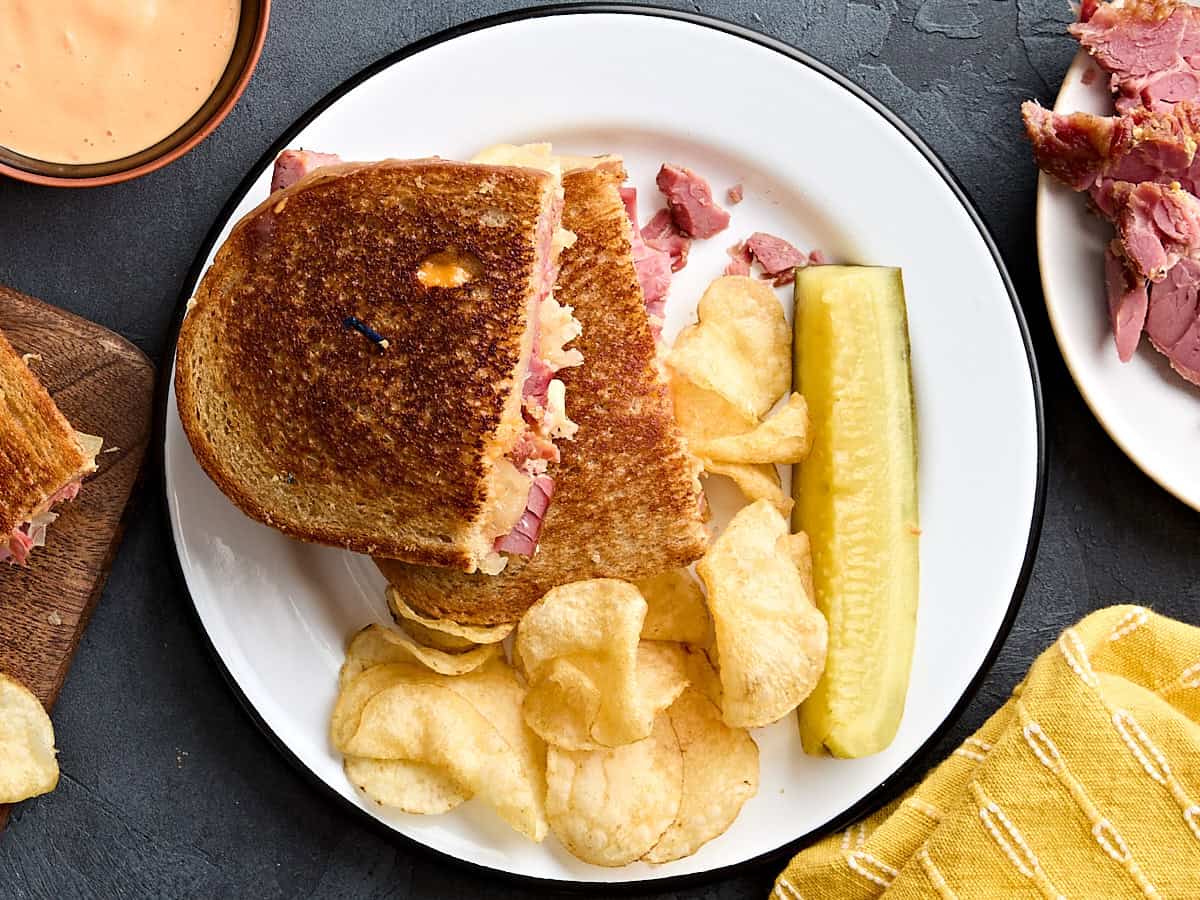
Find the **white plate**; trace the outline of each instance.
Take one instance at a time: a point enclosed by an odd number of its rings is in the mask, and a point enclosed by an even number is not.
[[[365,557],[298,543],[243,517],[202,474],[181,431],[172,394],[167,399],[164,468],[170,519],[186,584],[218,658],[254,715],[296,760],[345,801],[403,835],[462,861],[522,876],[577,882],[625,882],[713,872],[778,850],[859,813],[896,789],[888,781],[939,732],[971,694],[1012,619],[1025,580],[1041,512],[1041,403],[1025,330],[996,254],[977,217],[929,151],[873,102],[793,50],[730,27],[685,15],[574,12],[504,16],[400,55],[338,92],[278,144],[336,151],[351,159],[425,156],[465,157],[491,142],[548,139],[565,151],[623,153],[647,215],[659,205],[652,179],[664,159],[694,166],[719,190],[741,181],[747,190],[729,232],[697,246],[672,290],[667,336],[688,321],[704,285],[723,270],[726,246],[755,230],[769,231],[840,260],[901,265],[907,286],[921,446],[922,595],[909,702],[899,733],[887,752],[854,762],[811,758],[802,754],[793,717],[754,733],[761,750],[761,787],[730,830],[690,858],[663,866],[593,867],[571,858],[551,836],[541,846],[525,841],[475,802],[445,816],[424,818],[391,813],[365,803],[346,780],[326,735],[345,638],[370,621],[388,621],[380,578]],[[264,158],[213,230],[216,239],[266,194],[269,176]],[[211,243],[193,271],[193,280],[211,258]]]
[[[1037,198],[1037,242],[1044,297],[1052,327],[1069,370],[1091,410],[1115,442],[1150,477],[1189,506],[1200,510],[1200,466],[1195,462],[1200,445],[1200,390],[1177,375],[1144,336],[1134,357],[1124,365],[1118,358],[1109,322],[1103,276],[1105,246],[1112,237],[1112,227],[1088,211],[1086,199],[1043,173],[1039,179]],[[1081,50],[1067,72],[1054,108],[1059,112],[1082,111],[1105,115],[1114,114],[1106,77]],[[1084,83],[1085,74],[1091,71],[1090,84]]]

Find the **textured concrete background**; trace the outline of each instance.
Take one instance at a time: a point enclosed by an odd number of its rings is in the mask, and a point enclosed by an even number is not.
[[[55,713],[64,779],[54,795],[21,806],[0,844],[0,897],[318,897],[517,898],[527,891],[485,881],[390,843],[329,804],[283,761],[240,710],[206,651],[169,562],[171,551],[152,491],[147,489]],[[1063,627],[1101,604],[1137,601],[1195,622],[1200,591],[1195,578],[1200,518],[1157,488],[1124,457],[1091,418],[1067,374],[1048,328],[1038,284],[1033,236],[1034,170],[1020,131],[1017,104],[1031,95],[1049,102],[1075,49],[1063,30],[1071,14],[1065,0],[775,0],[768,2],[670,4],[729,18],[799,46],[848,74],[908,121],[941,154],[975,199],[1005,255],[1030,320],[1046,386],[1051,485],[1043,540],[1028,597],[986,686],[938,753],[939,757],[1000,704],[1034,657]],[[115,328],[160,362],[181,282],[210,223],[245,171],[284,128],[327,90],[386,53],[450,25],[520,4],[507,2],[419,3],[357,0],[279,0],[261,67],[233,115],[210,140],[177,164],[134,183],[76,193],[0,182],[0,281]],[[716,898],[763,897],[773,872],[759,871],[672,896]],[[972,584],[962,584],[962,603],[972,603]]]

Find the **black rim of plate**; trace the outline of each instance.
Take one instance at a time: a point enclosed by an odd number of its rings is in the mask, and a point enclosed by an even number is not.
[[[480,877],[495,877],[526,886],[559,891],[621,894],[677,890],[776,865],[821,837],[841,829],[894,798],[915,768],[958,720],[992,666],[1012,626],[1027,588],[1042,526],[1046,488],[1045,427],[1041,383],[1029,329],[1006,266],[978,211],[953,173],[913,129],[863,88],[807,53],[741,25],[707,15],[652,6],[602,2],[537,6],[502,13],[451,27],[387,55],[340,84],[300,116],[258,160],[229,198],[206,236],[185,280],[160,377],[155,436],[161,483],[161,510],[172,538],[165,462],[165,440],[170,382],[179,330],[188,301],[209,255],[227,221],[263,171],[303,128],[344,95],[376,74],[424,50],[477,31],[536,18],[600,13],[660,17],[713,29],[768,48],[828,78],[867,105],[908,139],[946,182],[975,225],[989,251],[1008,294],[1026,352],[1033,391],[1037,434],[1037,473],[1034,503],[1024,558],[1004,620],[980,668],[943,722],[904,763],[851,807],[818,828],[742,862],[701,872],[624,882],[599,882],[547,879],[495,869],[447,855],[395,830],[341,795],[312,772],[265,722],[226,666],[201,621],[176,552],[171,561],[205,643],[233,694],[267,739],[312,785],[376,832],[439,861],[448,861]]]

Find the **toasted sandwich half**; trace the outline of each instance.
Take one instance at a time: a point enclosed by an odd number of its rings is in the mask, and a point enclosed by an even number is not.
[[[47,529],[58,516],[52,511],[57,504],[71,500],[78,494],[83,478],[96,470],[95,459],[102,443],[100,439],[76,432],[23,359],[0,333],[0,395],[4,401],[0,417],[0,536],[0,561],[24,566],[32,550],[45,544]]]
[[[563,252],[556,294],[562,303],[572,306],[583,330],[577,344],[585,359],[582,365],[562,373],[578,430],[574,440],[561,446],[562,458],[555,475],[556,490],[537,553],[491,578],[376,559],[379,568],[409,606],[426,616],[482,625],[514,622],[540,596],[556,585],[594,577],[639,578],[689,564],[705,551],[707,540],[699,464],[687,452],[675,424],[669,391],[656,355],[656,345],[631,254],[631,226],[618,189],[626,177],[620,162],[609,158],[592,168],[566,173],[563,225],[576,234],[576,242]]]
[[[495,573],[509,556],[532,553],[538,538],[518,529],[530,506],[543,511],[550,500],[542,479],[559,457],[554,441],[573,434],[557,369],[581,362],[578,353],[564,347],[579,331],[573,317],[552,299],[560,246],[561,180],[554,173],[530,168],[466,164],[437,159],[338,164],[334,157],[312,154],[276,166],[278,190],[236,225],[200,284],[180,332],[175,385],[182,424],[203,469],[243,512],[294,537],[425,565]]]

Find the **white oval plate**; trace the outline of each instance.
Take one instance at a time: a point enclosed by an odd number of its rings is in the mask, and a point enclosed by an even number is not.
[[[687,164],[709,177],[716,191],[744,182],[746,200],[733,210],[733,227],[714,241],[699,242],[672,290],[667,337],[689,320],[703,287],[726,265],[725,247],[756,229],[774,233],[839,260],[902,266],[907,287],[921,447],[922,595],[909,700],[898,736],[886,753],[846,762],[804,756],[793,716],[754,734],[761,750],[761,786],[729,831],[690,858],[662,866],[593,867],[571,858],[552,836],[539,846],[524,840],[476,802],[441,817],[413,817],[366,804],[349,784],[326,735],[345,638],[371,621],[388,621],[380,577],[365,557],[295,542],[242,516],[202,474],[180,429],[173,392],[167,396],[164,472],[170,520],[186,585],[218,659],[251,712],[293,759],[347,802],[400,834],[464,862],[522,876],[571,882],[630,882],[709,873],[770,854],[845,821],[895,792],[893,777],[944,728],[973,692],[1011,622],[1024,585],[1041,515],[1041,399],[1025,328],[994,248],[960,190],[911,133],[848,83],[790,49],[740,29],[685,14],[573,9],[507,15],[435,38],[381,63],[321,103],[276,145],[337,151],[350,159],[439,155],[462,158],[493,142],[547,139],[569,153],[623,153],[648,215],[660,204],[652,180],[665,159]],[[268,154],[248,177],[215,228],[193,271],[188,292],[232,223],[268,192]]]
[[[1195,461],[1200,445],[1200,389],[1178,376],[1144,336],[1130,363],[1119,362],[1108,318],[1103,271],[1104,248],[1113,235],[1111,226],[1088,211],[1086,199],[1043,173],[1039,178],[1037,197],[1037,243],[1043,290],[1049,317],[1064,359],[1086,403],[1117,445],[1153,480],[1188,505],[1200,511],[1200,465]],[[1083,111],[1104,115],[1114,114],[1106,77],[1081,50],[1067,71],[1055,105],[1057,112]],[[1087,72],[1093,72],[1090,85],[1083,82]]]

